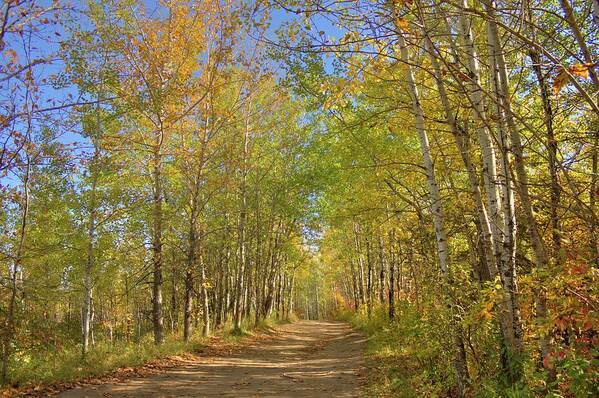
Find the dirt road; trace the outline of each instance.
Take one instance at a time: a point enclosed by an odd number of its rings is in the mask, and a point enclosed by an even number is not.
[[[201,357],[185,365],[148,378],[132,379],[124,383],[83,387],[66,391],[58,396],[62,398],[109,397],[236,397],[360,397],[360,374],[364,364],[363,356],[364,338],[355,332],[345,323],[322,321],[301,321],[279,327],[271,338],[261,339],[236,353],[223,356]]]

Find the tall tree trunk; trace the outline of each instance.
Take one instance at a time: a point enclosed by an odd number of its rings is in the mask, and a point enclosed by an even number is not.
[[[25,154],[26,159],[25,172],[23,180],[23,193],[21,201],[21,213],[17,245],[13,262],[10,272],[10,296],[4,328],[4,332],[2,356],[2,369],[0,381],[3,385],[8,379],[8,375],[11,352],[11,346],[14,340],[17,328],[17,319],[18,315],[17,300],[17,274],[22,271],[23,264],[22,263],[25,246],[29,212],[30,193],[29,189],[31,168],[31,163],[30,154]]]
[[[251,101],[248,99],[243,142],[243,152],[241,176],[240,211],[238,227],[238,266],[235,293],[234,324],[234,330],[241,330],[242,310],[242,304],[244,288],[244,277],[246,262],[246,237],[247,197],[247,183],[249,152],[250,116]]]
[[[520,202],[528,230],[533,251],[536,268],[542,272],[547,268],[547,256],[544,243],[541,236],[537,222],[533,214],[532,203],[529,192],[528,176],[524,164],[524,151],[519,131],[514,119],[509,93],[508,74],[504,55],[499,38],[499,33],[496,21],[495,2],[486,0],[484,4],[488,15],[488,33],[490,49],[497,72],[497,80],[498,86],[497,101],[501,106],[500,120],[505,122],[510,137],[515,169],[517,178],[514,183],[520,198]],[[537,315],[544,323],[547,313],[545,293],[540,289],[535,296]],[[515,270],[511,265],[502,269],[502,275],[513,280],[512,301],[511,305],[517,308],[517,288],[515,284]],[[547,336],[540,336],[540,343],[541,354],[544,359],[549,353],[549,340]],[[514,330],[515,338],[521,340],[522,334],[519,319],[514,319]],[[505,173],[508,179],[509,173],[506,168]]]
[[[406,41],[402,32],[397,36],[400,48],[402,61],[406,68],[406,76],[412,104],[412,110],[415,116],[416,129],[419,139],[426,175],[436,240],[441,271],[447,281],[449,277],[448,260],[449,255],[447,238],[445,230],[439,190],[436,180],[430,147],[427,132],[425,126],[424,112],[420,100],[418,91],[412,69]],[[461,398],[464,394],[464,389],[468,379],[468,374],[465,353],[461,332],[461,328],[456,327],[454,331],[455,347],[454,367],[456,372],[457,389],[457,395]]]
[[[468,172],[471,192],[477,206],[479,224],[476,228],[481,228],[484,252],[487,257],[486,262],[489,278],[495,278],[498,272],[494,256],[490,255],[496,252],[495,248],[499,251],[500,263],[509,264],[513,259],[514,248],[513,243],[513,236],[506,233],[513,230],[512,220],[513,212],[512,206],[513,202],[510,189],[504,192],[504,201],[497,198],[487,198],[496,204],[501,203],[505,206],[502,210],[504,216],[496,218],[496,222],[503,220],[508,223],[501,228],[496,227],[494,231],[501,232],[502,237],[497,237],[502,246],[493,245],[492,238],[493,234],[489,227],[489,222],[486,213],[475,173],[465,141],[460,132],[452,111],[442,78],[441,71],[433,45],[429,38],[428,43],[431,60],[435,72],[438,90],[445,110],[446,118],[455,138],[458,148],[462,154],[462,158]],[[502,280],[508,299],[501,303],[500,322],[504,345],[509,352],[506,358],[511,358],[512,353],[520,353],[521,341],[514,336],[514,320],[519,320],[519,309],[506,303],[516,303],[511,297],[514,290],[515,276],[510,272],[512,268],[508,266],[508,275],[502,275]],[[475,53],[469,28],[463,20],[462,22],[467,44],[469,57],[474,57]],[[470,76],[478,82],[478,69],[476,61],[470,61]],[[513,363],[504,361],[504,366],[511,379],[518,378],[513,376]],[[493,171],[490,175],[499,182],[497,171]],[[501,184],[502,188],[508,188],[510,183],[505,181]],[[490,163],[485,167],[496,167],[496,161]],[[489,154],[495,159],[495,153]],[[485,140],[480,140],[482,146]],[[483,131],[479,135],[488,133]]]
[[[94,255],[96,232],[96,219],[97,213],[96,194],[98,179],[98,172],[100,152],[98,145],[94,139],[94,153],[90,169],[91,179],[90,199],[88,204],[89,220],[88,219],[87,253],[86,264],[84,276],[84,294],[82,310],[82,355],[85,359],[88,350],[92,308],[92,295],[93,283],[92,278],[94,263]]]
[[[589,231],[590,235],[590,242],[591,254],[594,258],[594,263],[596,267],[599,267],[599,221],[597,199],[599,196],[599,120],[595,120],[594,127],[593,140],[592,144],[594,148],[592,154],[591,182],[589,192],[589,206],[591,209],[591,219]]]
[[[388,302],[388,315],[390,320],[394,319],[395,315],[395,276],[395,266],[397,259],[396,253],[394,249],[395,241],[395,229],[392,229],[389,233],[389,279]]]
[[[372,315],[373,297],[373,270],[372,261],[371,244],[367,234],[365,238],[366,242],[366,249],[367,271],[367,298],[366,296],[367,304],[367,312],[369,319]]]
[[[541,66],[541,57],[537,50],[533,47],[529,52],[529,54],[538,84],[543,107],[544,122],[546,131],[548,158],[548,169],[550,177],[550,222],[552,234],[554,258],[558,260],[561,246],[560,225],[558,211],[560,202],[561,190],[558,178],[558,161],[557,157],[558,147],[553,126],[553,111],[551,103],[548,83]]]
[[[385,302],[385,273],[386,263],[384,250],[383,245],[382,234],[379,234],[378,239],[379,263],[380,267],[379,276],[379,302],[384,305]]]
[[[364,284],[364,274],[363,257],[361,251],[361,247],[359,237],[359,228],[358,224],[354,222],[353,224],[354,234],[354,238],[355,248],[358,265],[358,282],[360,302],[362,305],[366,304],[366,300]]]
[[[354,260],[350,258],[349,263],[350,261],[350,268],[352,276],[352,284],[353,290],[354,306],[356,311],[359,311],[360,305],[360,298],[358,288],[357,273],[355,264]]]
[[[597,206],[597,197],[599,197],[598,174],[599,152],[599,114],[595,113],[591,126],[592,136],[591,151],[591,180],[589,188],[589,207],[591,211],[591,219],[589,224],[590,248],[591,256],[596,266],[599,266],[599,233],[598,229],[599,218]],[[566,20],[569,26],[572,31],[586,64],[589,65],[589,73],[595,93],[595,103],[599,103],[599,76],[597,72],[597,64],[593,58],[591,51],[577,22],[570,0],[560,0],[560,4]],[[599,28],[599,0],[593,0],[593,16],[595,22]]]
[[[261,219],[261,215],[259,203],[259,187],[256,185],[256,209],[255,244],[255,275],[256,275],[254,284],[256,305],[255,306],[255,323],[256,327],[260,323],[261,309],[263,306],[264,293],[263,284],[263,279],[264,277],[262,269],[263,268],[262,261],[262,248]]]
[[[446,233],[443,224],[443,216],[441,206],[441,198],[435,176],[434,167],[427,132],[426,133],[424,114],[410,63],[407,46],[403,34],[399,34],[398,40],[401,50],[401,56],[402,60],[407,67],[406,75],[408,83],[408,87],[412,103],[412,110],[415,116],[416,122],[416,129],[418,136],[424,165],[431,204],[431,211],[433,218],[434,227],[438,253],[441,271],[446,275],[448,271],[448,245]]]
[[[152,240],[153,256],[152,260],[153,264],[153,311],[152,309],[153,320],[154,342],[157,344],[162,344],[164,340],[163,328],[162,293],[162,265],[163,261],[162,254],[162,180],[162,156],[161,151],[164,132],[160,131],[157,135],[154,145],[154,150],[152,164],[153,170],[152,174],[153,182],[153,233]]]
[[[315,318],[313,319],[319,320],[321,315],[320,312],[320,301],[319,294],[318,283],[317,280],[314,284],[315,298]]]
[[[493,139],[486,114],[480,75],[479,61],[470,21],[464,13],[459,13],[459,19],[461,36],[465,51],[468,70],[467,94],[474,109],[474,123],[483,158],[483,175],[485,184],[492,237],[494,244],[491,248],[498,259],[501,255],[505,232],[501,229],[505,215],[501,213],[502,206],[499,192],[500,182],[497,175],[497,162]],[[467,8],[468,4],[467,0],[462,0],[462,7]],[[491,270],[490,275],[497,274]]]
[[[295,268],[292,272],[289,283],[289,288],[287,300],[287,311],[286,318],[289,319],[291,314],[293,313],[293,296],[294,290],[295,272]]]
[[[191,336],[192,321],[193,315],[194,276],[194,270],[196,266],[196,258],[198,249],[197,244],[198,240],[197,235],[197,216],[198,210],[197,189],[197,185],[196,183],[192,189],[189,224],[188,229],[187,256],[186,260],[185,279],[184,310],[184,341],[188,342]]]
[[[184,326],[183,330],[184,334],[184,340],[187,344],[191,336],[192,321],[193,313],[193,295],[194,291],[193,284],[193,274],[192,267],[193,261],[190,265],[190,260],[194,261],[188,254],[187,265],[187,269],[185,273],[185,283],[184,306]]]
[[[206,278],[205,263],[201,254],[199,257],[200,287],[200,295],[202,307],[203,324],[202,335],[205,337],[210,335],[210,311],[207,284],[208,283]]]

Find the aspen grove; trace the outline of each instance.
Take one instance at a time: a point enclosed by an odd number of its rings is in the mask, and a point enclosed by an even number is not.
[[[599,0],[169,0],[147,1],[123,0],[3,0],[0,9],[0,389],[75,380],[207,344],[210,335],[244,335],[271,322],[340,318],[368,337],[365,396],[432,397],[593,397],[599,394]]]

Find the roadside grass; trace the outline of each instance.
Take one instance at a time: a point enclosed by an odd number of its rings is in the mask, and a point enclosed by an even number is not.
[[[370,317],[365,313],[347,312],[339,314],[338,318],[348,322],[367,337],[366,357],[368,369],[364,391],[365,397],[390,397],[397,398],[428,397],[432,398],[455,396],[455,376],[452,363],[451,341],[445,336],[451,335],[442,325],[439,314],[424,319],[411,308],[398,304],[395,320],[389,321],[384,307],[374,308]],[[500,371],[493,364],[498,362],[498,353],[491,353],[482,350],[478,352],[480,363],[470,363],[471,383],[467,388],[466,396],[480,398],[528,398],[535,396],[527,386],[519,385],[511,388],[502,383]],[[469,336],[478,340],[481,347],[495,347],[494,336],[489,333],[485,334],[483,329],[482,336]],[[547,397],[557,397],[560,395],[547,395]]]
[[[366,314],[350,312],[340,314],[339,318],[350,323],[357,330],[361,331],[368,339],[366,350],[366,357],[368,370],[364,392],[367,397],[385,397],[408,398],[417,396],[438,397],[447,396],[448,385],[451,381],[451,365],[448,372],[443,366],[446,362],[436,344],[422,344],[423,331],[418,328],[418,323],[413,319],[408,319],[412,315],[404,312],[403,322],[389,321],[386,314],[386,308],[374,308],[370,318]]]
[[[410,362],[410,358],[397,340],[395,335],[389,326],[389,322],[375,311],[370,320],[366,315],[358,313],[343,313],[339,315],[340,319],[349,322],[355,329],[360,331],[368,337],[366,351],[366,356],[368,371],[366,380],[365,393],[367,397],[394,397],[405,398],[417,396],[416,391],[412,388],[410,380],[414,372],[414,366]]]
[[[59,351],[49,350],[39,351],[16,357],[10,375],[9,384],[14,387],[49,384],[60,382],[68,382],[86,378],[100,376],[123,367],[139,367],[151,360],[164,358],[198,350],[207,342],[205,338],[195,337],[188,343],[184,343],[180,337],[175,335],[169,335],[162,345],[155,345],[150,333],[144,336],[140,342],[126,342],[122,341],[98,343],[88,351],[85,360],[82,357],[80,344]]]
[[[75,344],[71,347],[58,350],[51,349],[21,354],[13,358],[10,375],[7,385],[15,388],[60,383],[67,383],[106,375],[120,368],[133,368],[140,367],[152,361],[199,351],[210,344],[210,338],[202,337],[199,332],[192,337],[188,343],[183,343],[181,333],[167,335],[162,345],[154,345],[152,333],[146,333],[139,342],[130,341],[98,342],[88,352],[85,359],[81,358],[81,344]],[[295,318],[282,320],[266,319],[256,326],[251,322],[243,323],[240,333],[234,333],[232,325],[226,324],[212,335],[225,344],[238,344],[243,337],[252,336],[260,332],[270,330],[277,325],[292,322]]]

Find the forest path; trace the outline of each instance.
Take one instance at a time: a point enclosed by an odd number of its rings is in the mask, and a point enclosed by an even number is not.
[[[360,397],[360,375],[363,368],[365,339],[345,323],[329,321],[301,321],[277,327],[271,337],[253,341],[238,352],[222,356],[201,357],[186,365],[171,369],[162,374],[143,378],[132,379],[122,383],[87,386],[66,391],[58,396],[63,398],[106,397],[280,397]]]

